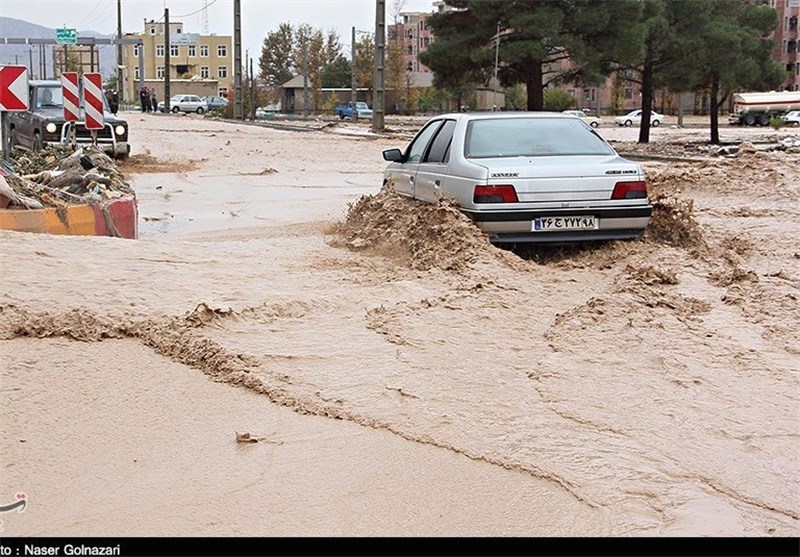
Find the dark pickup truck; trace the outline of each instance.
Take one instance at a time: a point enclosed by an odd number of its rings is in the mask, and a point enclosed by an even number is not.
[[[89,146],[92,142],[91,130],[87,130],[83,121],[68,123],[64,118],[62,88],[60,80],[34,80],[29,82],[29,109],[25,111],[9,112],[7,116],[8,136],[9,146],[35,151],[49,145],[70,144],[72,128],[74,128],[76,144]],[[97,131],[96,137],[97,145],[110,156],[121,159],[127,158],[130,153],[130,146],[128,142],[128,123],[110,112],[106,99],[104,97],[104,128]],[[79,113],[83,118],[83,107]]]

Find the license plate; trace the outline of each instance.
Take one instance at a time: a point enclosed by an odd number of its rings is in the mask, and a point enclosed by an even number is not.
[[[596,218],[592,215],[587,216],[548,217],[538,218],[534,219],[532,225],[532,231],[551,231],[592,230],[597,228]]]

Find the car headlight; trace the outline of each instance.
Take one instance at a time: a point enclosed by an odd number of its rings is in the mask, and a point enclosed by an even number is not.
[[[56,124],[51,122],[46,125],[46,131],[49,133],[55,133],[58,129]]]
[[[125,127],[121,125],[117,125],[119,126],[116,126],[115,131],[118,136],[121,136],[125,134]]]

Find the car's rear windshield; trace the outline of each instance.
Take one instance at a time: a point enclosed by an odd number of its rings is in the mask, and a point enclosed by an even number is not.
[[[492,118],[471,121],[468,125],[465,144],[465,157],[470,158],[482,158],[579,155],[604,155],[613,154],[613,150],[587,125],[580,120],[568,118]]]

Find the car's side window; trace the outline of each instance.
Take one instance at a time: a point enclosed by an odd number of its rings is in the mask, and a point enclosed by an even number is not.
[[[442,120],[436,120],[427,125],[417,136],[409,147],[406,157],[406,162],[415,163],[420,162],[427,149],[431,139],[442,124]]]
[[[455,120],[446,120],[434,138],[424,162],[440,163],[445,162],[449,159],[449,147],[452,140],[455,127]]]

